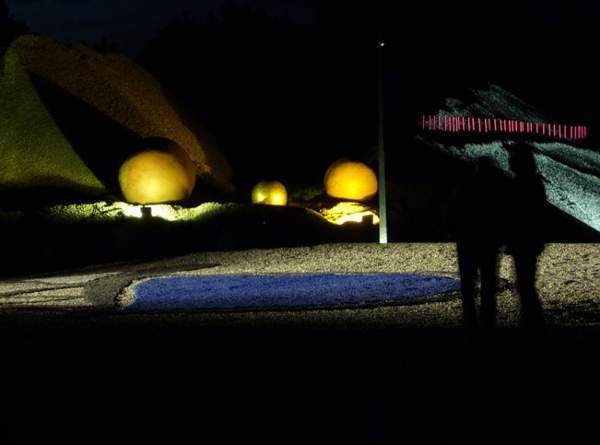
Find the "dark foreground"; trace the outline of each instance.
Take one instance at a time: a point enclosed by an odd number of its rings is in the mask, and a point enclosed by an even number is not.
[[[600,394],[597,332],[551,328],[543,335],[529,337],[516,330],[499,331],[495,338],[470,342],[460,330],[345,328],[206,327],[190,317],[176,323],[165,323],[159,318],[125,318],[105,324],[101,316],[71,315],[68,319],[62,316],[9,317],[2,320],[2,405],[1,427],[2,443],[143,443],[149,440],[172,443],[278,443],[282,444],[345,443],[379,444],[384,443],[583,443],[596,429],[597,401]]]

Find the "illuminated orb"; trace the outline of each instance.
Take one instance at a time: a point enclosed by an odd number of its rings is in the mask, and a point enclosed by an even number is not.
[[[355,162],[344,159],[340,159],[332,164],[327,171],[325,175],[324,182],[326,193],[331,197],[335,198],[358,201],[365,201],[370,199],[377,193],[378,187],[377,178],[372,169],[365,164],[360,162]]]
[[[196,180],[196,167],[182,148],[171,142],[162,149],[149,149],[137,153],[125,161],[119,170],[119,183],[124,197],[129,203],[142,204],[156,204],[183,200],[189,197],[194,188]]]
[[[279,206],[283,206],[287,205],[287,191],[284,185],[278,181],[262,181],[253,186],[251,198],[253,204],[262,204]]]

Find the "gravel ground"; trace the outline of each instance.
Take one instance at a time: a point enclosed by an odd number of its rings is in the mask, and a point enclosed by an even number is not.
[[[192,319],[197,322],[230,326],[260,324],[285,326],[314,325],[367,325],[371,327],[401,326],[412,327],[456,327],[460,321],[460,301],[456,293],[435,301],[412,305],[383,305],[371,308],[276,311],[218,312],[202,312],[191,314],[124,314],[119,311],[120,302],[131,300],[132,286],[150,278],[174,276],[286,273],[336,272],[340,273],[409,272],[436,274],[451,277],[458,277],[454,244],[416,244],[335,244],[310,247],[226,252],[203,252],[182,257],[146,263],[114,265],[42,277],[34,277],[0,282],[0,313],[11,316],[21,313],[39,315],[70,312],[103,313],[102,320],[118,322],[126,317],[155,319],[159,317],[166,323]],[[550,323],[561,326],[600,327],[600,244],[552,244],[547,246],[539,265],[538,289]],[[500,272],[503,285],[498,297],[499,327],[517,326],[519,321],[519,304],[512,291],[514,281],[511,256],[503,256]]]
[[[101,443],[113,441],[181,443],[226,443],[273,442],[282,444],[417,443],[505,444],[520,443],[586,443],[597,434],[597,410],[591,409],[600,397],[598,350],[600,314],[600,245],[549,245],[541,260],[538,286],[548,318],[555,328],[531,337],[517,329],[499,329],[496,337],[469,338],[459,329],[460,307],[458,295],[417,305],[389,305],[360,309],[148,314],[126,314],[117,306],[137,282],[153,277],[180,275],[311,272],[423,272],[456,276],[455,250],[452,244],[338,244],[303,248],[201,253],[152,263],[115,265],[56,275],[0,282],[0,312],[2,407],[0,411],[0,443]],[[518,303],[512,295],[511,260],[505,257],[500,271],[506,288],[499,295],[499,315],[501,328],[518,324]]]

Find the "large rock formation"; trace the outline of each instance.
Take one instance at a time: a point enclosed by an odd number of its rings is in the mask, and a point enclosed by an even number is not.
[[[534,154],[538,170],[545,180],[548,202],[561,211],[600,233],[600,154],[598,150],[575,145],[576,143],[562,141],[536,140],[532,134],[527,141],[535,150]],[[509,92],[495,85],[491,85],[487,90],[471,90],[468,100],[452,98],[446,100],[445,106],[440,112],[449,115],[471,115],[485,117],[498,117],[518,120],[537,121],[547,121],[542,114]],[[513,142],[510,138],[472,142],[467,134],[462,141],[458,138],[451,139],[445,138],[443,134],[430,133],[425,136],[419,136],[419,141],[455,158],[466,161],[482,156],[492,156],[507,173],[511,174],[508,163],[508,154],[504,146]]]
[[[29,74],[21,62],[17,52],[9,48],[4,57],[2,64],[2,76],[0,80],[0,188],[4,190],[41,187],[72,188],[98,195],[106,191],[104,186],[76,153],[49,112],[37,91]]]
[[[184,124],[171,99],[152,76],[125,56],[117,54],[101,54],[84,46],[65,46],[43,37],[29,35],[17,39],[7,50],[3,58],[0,85],[0,186],[1,190],[30,189],[38,187],[69,188],[88,194],[118,193],[118,170],[122,163],[134,152],[144,148],[142,141],[148,138],[164,138],[175,142],[185,150],[196,166],[200,176],[224,190],[231,189],[229,165],[215,148]]]

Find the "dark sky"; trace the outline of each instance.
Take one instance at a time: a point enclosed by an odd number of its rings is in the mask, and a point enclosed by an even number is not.
[[[16,18],[26,21],[32,31],[47,35],[65,42],[78,41],[93,43],[104,37],[116,41],[121,49],[131,53],[140,49],[144,41],[149,40],[165,23],[182,15],[182,0],[7,0],[10,11]],[[310,20],[312,6],[317,0],[255,0],[243,2],[265,7],[271,14],[286,16],[296,20]],[[187,9],[193,18],[201,20],[210,12],[216,12],[225,0],[184,0]]]
[[[135,52],[167,22],[181,16],[182,0],[6,0],[13,15],[27,23],[32,31],[48,35],[62,41],[83,41],[91,44],[105,37],[116,41],[121,49],[130,53]],[[524,15],[535,21],[544,16],[587,15],[591,12],[600,15],[600,2],[589,0],[439,0],[404,2],[397,0],[379,0],[387,4],[387,16],[393,16],[393,23],[398,23],[398,27],[406,26],[411,16],[431,17],[435,19],[450,19],[454,16],[480,21],[485,8],[492,11],[484,20],[500,21],[508,17]],[[281,15],[299,21],[310,21],[316,5],[328,3],[337,4],[341,12],[350,3],[361,6],[361,0],[236,0],[242,3],[249,3],[264,7],[273,15]],[[209,12],[216,12],[225,0],[183,0],[192,17],[201,21]],[[373,3],[378,0],[364,0],[364,4]]]
[[[386,70],[398,80],[410,65],[415,79],[435,87],[441,78],[453,83],[456,79],[473,84],[472,79],[498,82],[522,94],[537,91],[534,102],[567,103],[570,110],[577,101],[595,104],[591,88],[600,95],[597,78],[600,73],[600,63],[595,55],[600,51],[600,0],[440,0],[414,1],[386,0],[232,0],[238,3],[252,4],[264,8],[272,15],[287,17],[295,21],[308,23],[325,10],[339,18],[347,14],[354,18],[345,22],[342,17],[334,26],[346,25],[344,29],[333,29],[329,37],[337,37],[342,47],[347,38],[368,40],[375,23],[368,24],[367,9],[384,11],[383,15],[374,14],[388,42]],[[27,23],[31,30],[65,42],[83,42],[92,44],[104,37],[117,43],[118,49],[134,56],[167,23],[182,16],[182,0],[6,0],[12,14]],[[211,12],[217,12],[226,0],[183,0],[192,18],[201,21]],[[374,4],[384,4],[385,8],[375,8]],[[547,91],[554,91],[551,99]]]

